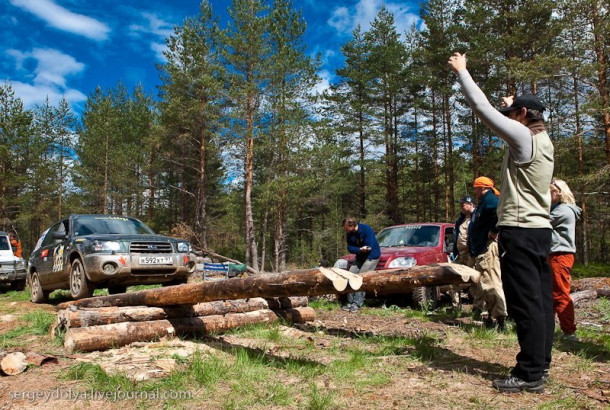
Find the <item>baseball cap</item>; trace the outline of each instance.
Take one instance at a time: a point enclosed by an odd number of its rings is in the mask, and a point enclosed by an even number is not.
[[[461,204],[466,203],[475,203],[475,200],[472,196],[468,195],[464,196],[464,197],[457,201],[456,202]]]
[[[515,98],[512,105],[508,107],[500,108],[499,111],[506,115],[509,112],[518,109],[524,108],[536,110],[542,113],[545,109],[543,104],[539,97],[533,94],[524,94],[516,98]]]

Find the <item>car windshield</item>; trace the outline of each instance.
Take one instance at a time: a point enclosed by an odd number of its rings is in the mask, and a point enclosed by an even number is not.
[[[0,250],[11,250],[11,247],[9,242],[8,237],[3,235],[4,236],[0,236]]]
[[[409,246],[430,247],[434,247],[439,244],[440,232],[440,226],[412,225],[405,226],[387,228],[383,230],[378,234],[377,239],[381,247],[396,247]]]
[[[140,221],[131,218],[114,216],[79,216],[74,222],[74,235],[79,236],[95,234],[138,234],[151,235],[155,233],[146,225]]]

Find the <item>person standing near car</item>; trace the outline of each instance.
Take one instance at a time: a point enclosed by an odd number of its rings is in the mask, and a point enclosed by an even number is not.
[[[455,224],[453,245],[454,243],[453,253],[454,261],[466,266],[473,268],[475,260],[470,255],[468,243],[468,231],[471,219],[471,216],[475,208],[475,200],[471,195],[467,195],[457,201],[461,206],[461,212]],[[460,297],[460,292],[457,286],[452,286],[449,292],[453,308],[461,308]],[[470,288],[474,288],[473,284]]]
[[[575,230],[576,220],[580,218],[581,210],[575,203],[575,198],[566,182],[555,178],[550,185],[552,204],[550,216],[553,229],[549,261],[553,274],[553,305],[554,311],[558,318],[564,339],[572,341],[577,341],[575,334],[576,330],[574,308],[570,293],[571,270],[574,263],[574,256],[576,251],[575,242]]]
[[[379,261],[381,253],[380,247],[373,230],[370,226],[358,222],[355,218],[349,217],[345,217],[342,222],[346,235],[347,248],[349,252],[356,255],[355,263],[350,267],[350,272],[357,274],[374,271]],[[363,305],[365,296],[365,292],[355,292],[347,295],[347,304],[341,308],[351,312],[357,312]]]
[[[21,241],[17,239],[16,235],[14,233],[10,233],[9,236],[11,245],[14,255],[18,257],[18,258],[22,258],[22,248]]]
[[[499,331],[504,331],[507,311],[501,276],[500,261],[497,242],[498,230],[496,226],[498,220],[497,211],[499,191],[495,188],[493,180],[485,176],[476,178],[473,184],[474,196],[479,201],[472,215],[469,232],[469,251],[475,262],[474,267],[481,274],[479,282],[473,286],[478,290],[474,292],[475,298],[475,308],[477,304],[477,296],[481,298],[488,313],[485,323],[487,327],[497,326]]]
[[[467,102],[477,117],[509,146],[503,158],[501,196],[497,209],[499,233],[498,241],[503,285],[509,314],[515,322],[520,349],[515,366],[507,377],[493,381],[492,386],[502,392],[515,392],[524,391],[540,393],[544,392],[544,383],[549,371],[554,333],[554,315],[552,303],[552,277],[550,267],[547,260],[551,243],[550,205],[551,199],[549,185],[552,179],[554,164],[554,148],[544,126],[543,113],[545,107],[536,95],[526,93],[516,98],[504,97],[501,112],[495,109],[470,75],[466,67],[466,56],[455,52],[448,61],[450,68],[455,72]]]

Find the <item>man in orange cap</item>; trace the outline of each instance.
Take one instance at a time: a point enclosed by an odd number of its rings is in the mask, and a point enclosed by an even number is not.
[[[469,250],[475,261],[475,269],[481,273],[480,282],[473,287],[477,290],[473,292],[475,298],[474,307],[480,307],[482,303],[488,311],[488,315],[485,321],[487,327],[497,326],[498,330],[504,331],[507,312],[501,277],[500,261],[497,242],[498,230],[496,226],[498,220],[497,211],[499,191],[495,188],[493,180],[485,176],[476,178],[473,184],[474,195],[478,202],[477,206],[472,215],[469,231]]]

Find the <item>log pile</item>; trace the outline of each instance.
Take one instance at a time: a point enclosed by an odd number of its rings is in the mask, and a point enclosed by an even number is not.
[[[180,334],[203,334],[218,333],[247,324],[275,322],[281,318],[297,324],[314,320],[314,311],[307,306],[308,296],[361,291],[379,294],[407,293],[420,286],[444,285],[478,282],[479,272],[462,265],[442,263],[403,269],[383,270],[356,275],[345,270],[320,268],[262,276],[196,283],[152,289],[129,293],[83,299],[59,304],[58,323],[52,328],[52,334],[66,330],[64,346],[68,352],[100,350],[124,345],[137,341],[148,341]]]
[[[310,308],[307,297],[256,299],[219,301],[187,305],[160,307],[137,306],[90,308],[77,308],[73,306],[58,312],[57,320],[51,331],[53,337],[64,333],[64,347],[69,354],[78,351],[85,352],[120,347],[137,341],[152,341],[164,338],[170,338],[180,335],[204,335],[220,333],[243,325],[263,323],[272,323],[282,319],[295,323],[303,323],[315,320],[315,311]]]

